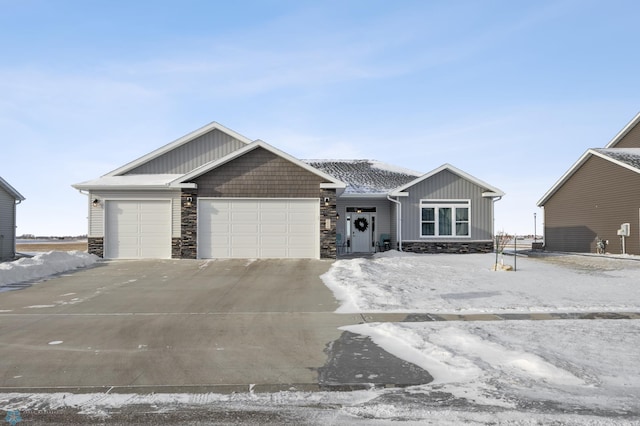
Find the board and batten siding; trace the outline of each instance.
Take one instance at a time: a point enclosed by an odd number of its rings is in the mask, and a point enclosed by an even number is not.
[[[640,174],[627,169],[594,155],[589,158],[553,195],[544,205],[545,227],[545,249],[553,251],[582,252],[596,252],[596,237],[610,241],[606,251],[613,253],[621,253],[621,242],[617,232],[622,223],[630,223],[631,235],[625,240],[626,253],[640,255]]]
[[[88,198],[89,206],[89,237],[104,237],[105,231],[104,205],[105,200],[172,200],[172,209],[172,228],[171,232],[172,238],[180,238],[181,234],[181,194],[180,190],[175,191],[94,191],[90,193]],[[100,204],[95,208],[91,202],[96,198],[100,200]]]
[[[493,199],[481,196],[485,189],[447,170],[442,171],[407,189],[409,197],[398,197],[402,204],[402,241],[492,241],[493,221]],[[470,237],[432,238],[421,237],[421,200],[470,200]]]
[[[0,260],[9,259],[13,258],[15,254],[15,234],[16,230],[15,226],[16,212],[15,198],[10,194],[0,187]]]
[[[126,173],[127,175],[136,174],[185,174],[190,172],[206,163],[217,160],[239,149],[246,144],[217,129],[215,129],[207,133],[196,138],[191,141],[137,167]]]

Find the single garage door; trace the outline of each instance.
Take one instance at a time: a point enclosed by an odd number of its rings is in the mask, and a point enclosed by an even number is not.
[[[198,199],[198,258],[319,258],[319,201],[315,199],[202,199]]]
[[[143,201],[123,200],[107,200],[105,204],[105,258],[116,259],[159,258],[171,258],[171,200],[147,200]]]

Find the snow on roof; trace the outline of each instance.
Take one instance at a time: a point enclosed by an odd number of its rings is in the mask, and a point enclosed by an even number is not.
[[[73,185],[74,188],[79,189],[117,188],[121,189],[127,187],[168,187],[175,180],[181,177],[183,174],[141,174],[139,175],[109,176],[104,176],[100,178],[80,183]]]
[[[595,149],[593,150],[608,157],[633,167],[639,169],[640,169],[640,148],[611,148],[607,149]]]
[[[422,174],[405,168],[401,168],[377,161],[373,160],[344,160],[312,159],[302,161],[348,184],[344,194],[384,194],[415,179]]]

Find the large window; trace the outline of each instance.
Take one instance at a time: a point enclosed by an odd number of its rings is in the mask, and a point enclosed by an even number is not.
[[[430,200],[421,200],[421,237],[470,237],[470,200],[448,200],[444,201]]]

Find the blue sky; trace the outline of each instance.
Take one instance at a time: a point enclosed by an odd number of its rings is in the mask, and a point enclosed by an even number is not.
[[[0,174],[27,198],[18,208],[18,234],[73,235],[86,233],[87,198],[69,185],[102,175],[214,120],[252,139],[261,139],[298,158],[372,158],[425,173],[448,162],[508,193],[496,206],[496,229],[520,233],[533,233],[533,213],[538,212],[538,232],[542,226],[542,215],[535,202],[589,147],[602,147],[640,111],[640,97],[637,22],[640,6],[637,1],[373,1],[130,1],[0,0],[0,125],[2,142]]]

